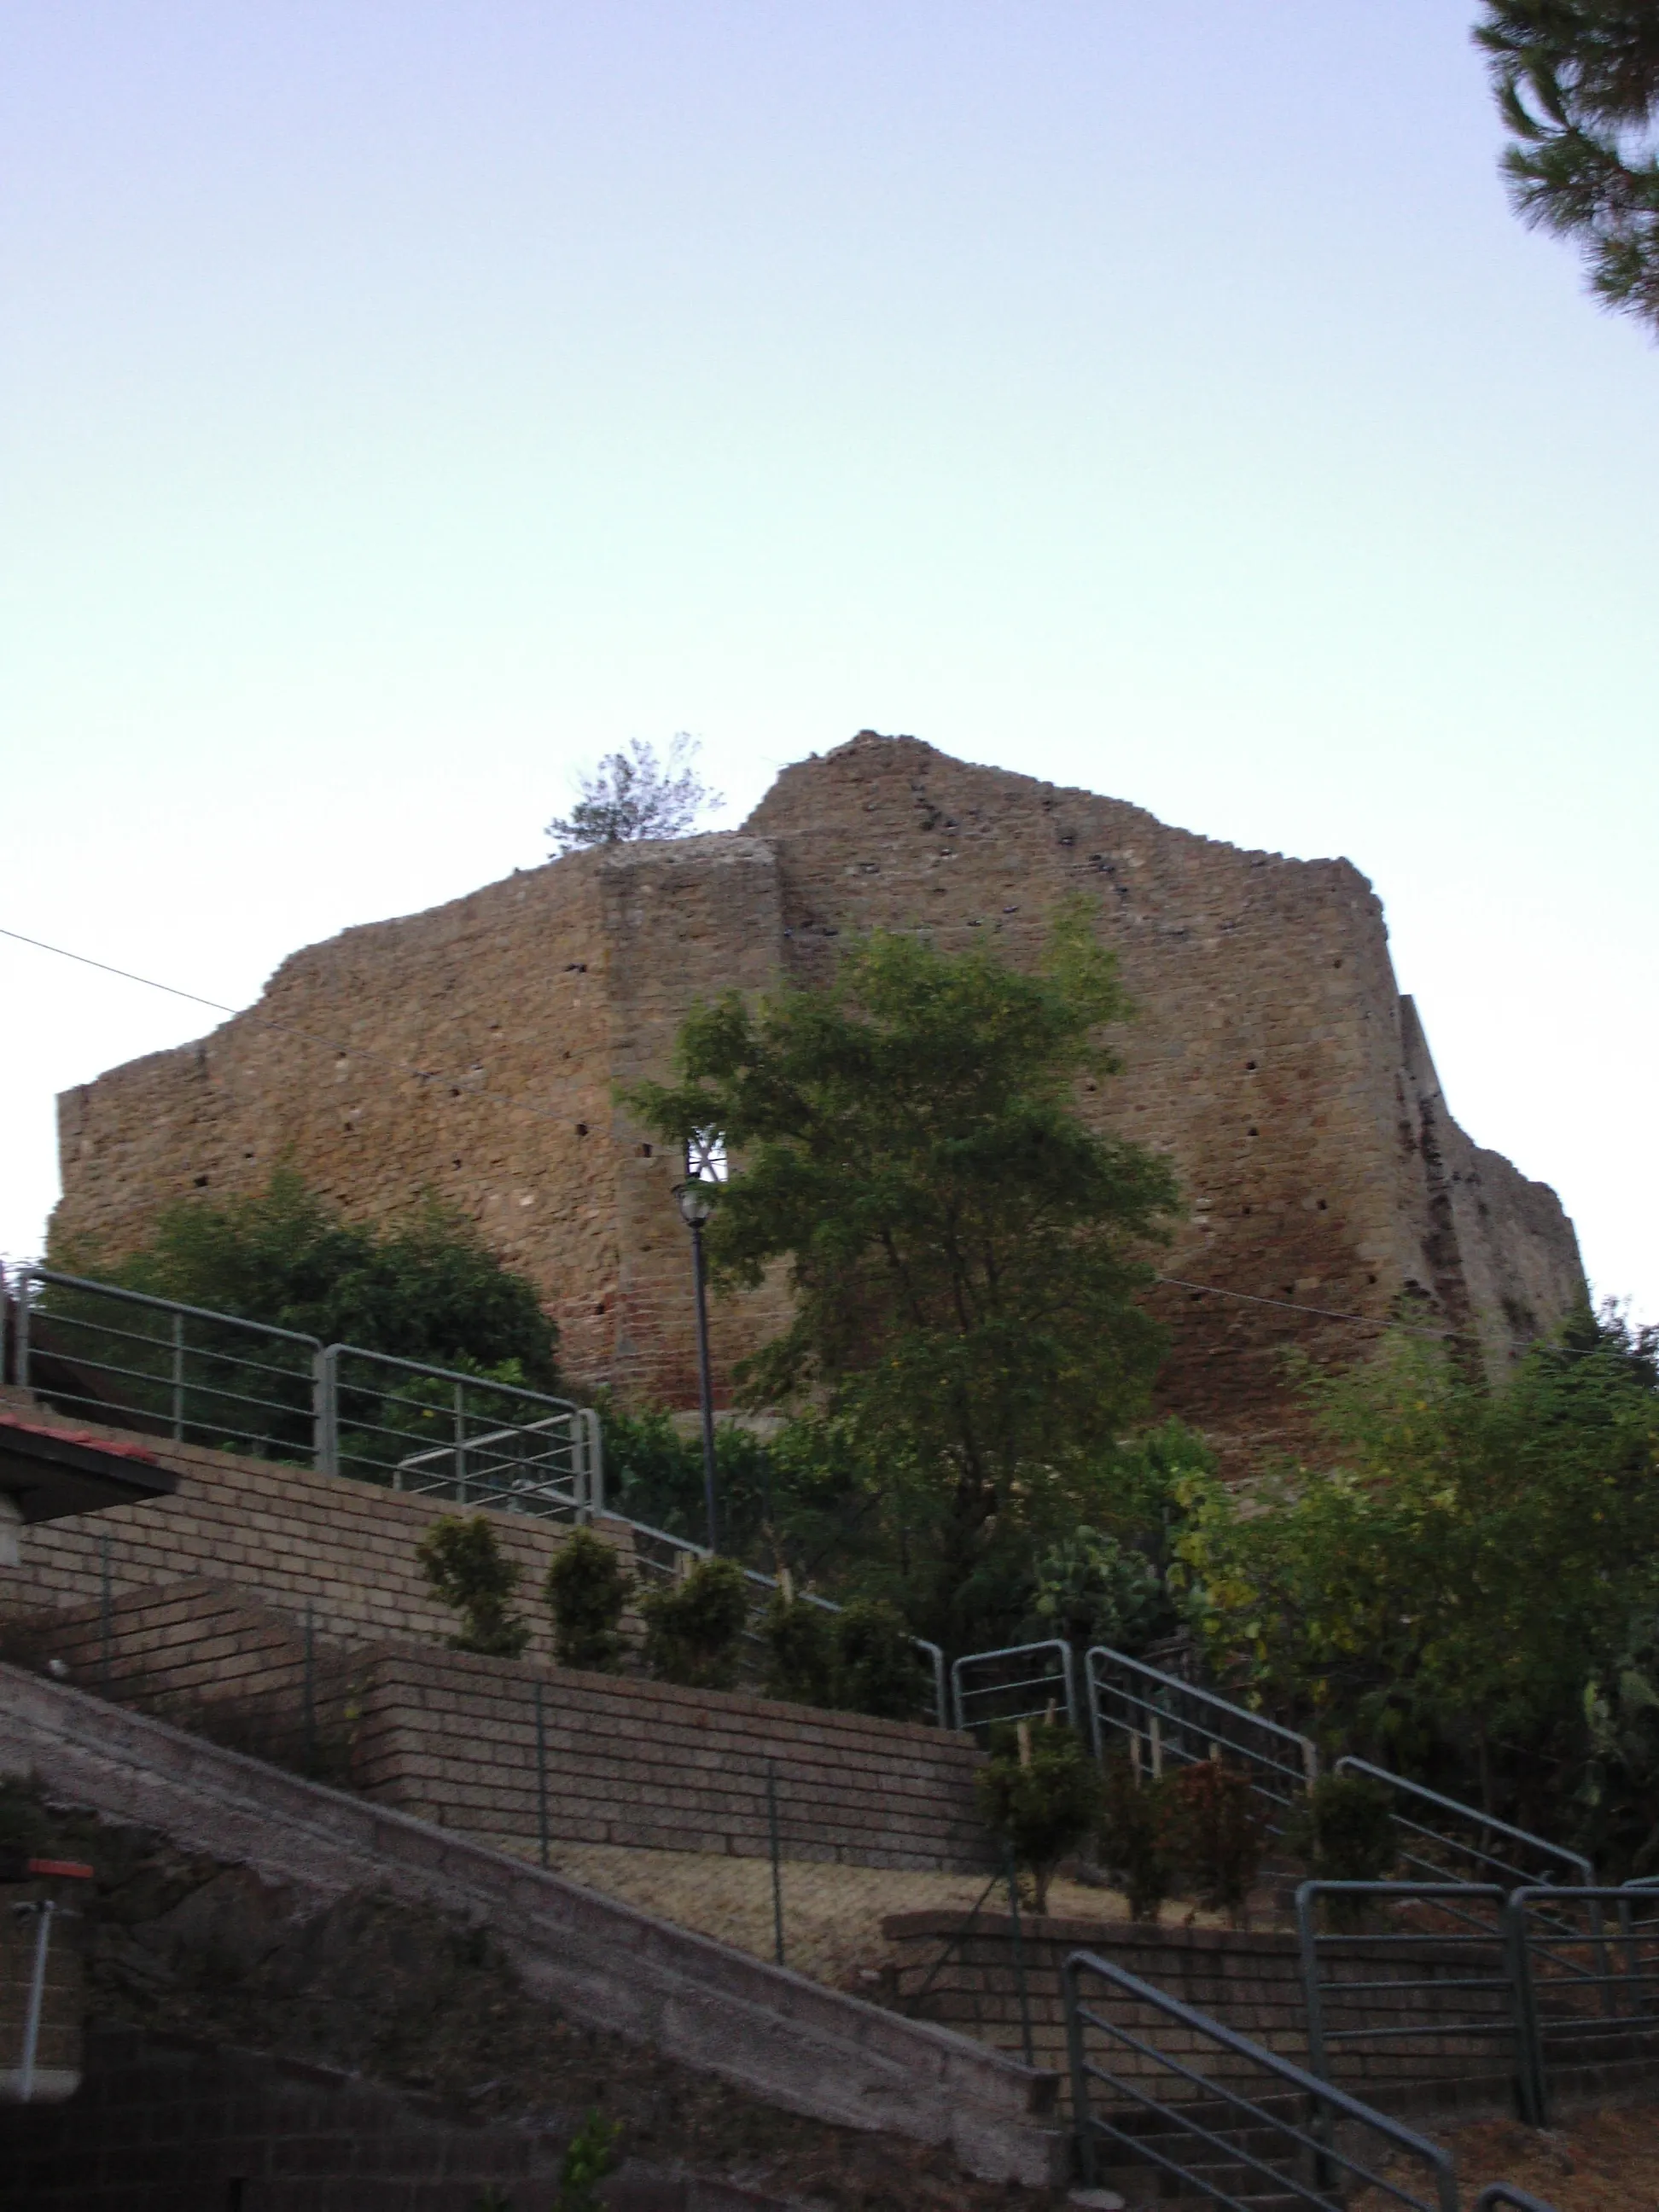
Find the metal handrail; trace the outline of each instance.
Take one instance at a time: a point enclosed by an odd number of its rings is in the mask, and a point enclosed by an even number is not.
[[[1205,1741],[1205,1759],[1218,1746],[1245,1764],[1253,1789],[1283,1809],[1318,1780],[1319,1753],[1312,1739],[1221,1696],[1109,1647],[1094,1646],[1086,1653],[1085,1666],[1091,1738],[1097,1759],[1104,1758],[1108,1728],[1129,1737],[1137,1760],[1143,1741],[1148,1745],[1152,1772],[1160,1774],[1165,1755],[1192,1764],[1199,1755],[1182,1747],[1181,1735],[1192,1734]],[[1103,1709],[1108,1695],[1121,1699],[1146,1725]],[[1103,1680],[1109,1668],[1146,1686],[1144,1691]],[[1261,1747],[1262,1737],[1284,1748],[1285,1757],[1274,1758]]]
[[[1351,1754],[1338,1759],[1334,1772],[1358,1775],[1382,1784],[1414,1802],[1454,1815],[1486,1834],[1504,1838],[1554,1861],[1579,1878],[1577,1886],[1594,1887],[1595,1869],[1588,1857],[1444,1796]],[[1397,1810],[1393,1814],[1397,1827],[1460,1853],[1513,1881],[1529,1884],[1536,1879],[1532,1869],[1510,1864],[1497,1854],[1413,1820]],[[1406,1864],[1420,1867],[1431,1875],[1443,1878],[1447,1870],[1432,1862],[1415,1859],[1402,1853]]]
[[[1151,2137],[1133,2133],[1091,2107],[1090,2080],[1106,2081],[1116,2094],[1271,2184],[1275,2191],[1320,2212],[1340,2212],[1343,2187],[1335,2169],[1419,2212],[1457,2212],[1456,2185],[1450,2154],[1382,2113],[1093,1952],[1072,1953],[1062,1969],[1075,2131],[1085,2185],[1093,2185],[1098,2168],[1097,2137],[1103,2135],[1216,2202],[1243,2212],[1241,2200],[1194,2167],[1157,2150]],[[1309,2116],[1308,2129],[1137,2035],[1121,2022],[1087,2008],[1078,1985],[1085,1972],[1235,2058],[1243,2058],[1271,2077],[1278,2088],[1292,2093]],[[1337,2141],[1336,2121],[1362,2128],[1431,2168],[1436,2186],[1433,2201],[1414,2195],[1388,2176],[1370,2170]],[[1188,2085],[1198,2095],[1163,2102],[1133,2081],[1089,2061],[1085,2027],[1091,2026]],[[1215,2104],[1227,2108],[1252,2133],[1273,2130],[1313,2173],[1312,2185],[1260,2158],[1249,2146],[1218,2133],[1196,2116]]]
[[[1487,2185],[1476,2199],[1474,2212],[1496,2212],[1496,2208],[1503,2207],[1512,2208],[1512,2212],[1556,2212],[1556,2208],[1510,2182],[1498,2181]]]
[[[309,1334],[31,1264],[16,1271],[14,1372],[18,1388],[31,1389],[36,1350],[32,1320],[38,1316],[66,1335],[81,1329],[108,1344],[150,1346],[165,1359],[165,1372],[70,1348],[51,1354],[85,1371],[159,1395],[165,1407],[108,1401],[84,1389],[51,1389],[49,1395],[93,1416],[125,1413],[162,1428],[180,1443],[188,1430],[234,1441],[264,1455],[270,1447],[295,1448],[271,1428],[229,1427],[222,1414],[199,1419],[210,1401],[222,1407],[240,1407],[309,1428],[311,1462],[317,1464],[321,1395],[321,1342]],[[106,1319],[40,1308],[32,1293],[37,1286],[60,1289],[169,1316],[172,1326],[167,1337],[151,1335]],[[186,1340],[186,1322],[301,1348],[304,1364],[286,1368],[247,1353]],[[206,1363],[291,1381],[296,1387],[293,1403],[191,1376],[189,1369]]]
[[[607,1508],[599,1508],[594,1516],[610,1520],[628,1529],[634,1541],[635,1565],[647,1571],[672,1579],[672,1570],[664,1568],[639,1550],[640,1537],[671,1547],[676,1554],[696,1561],[712,1557],[706,1545],[630,1519]],[[951,1726],[951,1715],[947,1701],[945,1661],[940,1646],[927,1639],[911,1637],[908,1641],[926,1662],[931,1688],[933,1709],[927,1717],[931,1724],[945,1729]],[[740,1569],[746,1581],[766,1593],[767,1604],[781,1587],[779,1580],[746,1565]],[[836,1615],[845,1610],[843,1606],[813,1591],[796,1591],[794,1600]],[[756,1625],[758,1601],[744,1633],[744,1640],[754,1645],[761,1641]]]
[[[1514,2048],[1519,2079],[1526,2063],[1526,2026],[1503,1887],[1497,1885],[1310,1881],[1297,1887],[1295,1905],[1310,2071],[1328,2077],[1330,2045],[1340,2043],[1378,2043],[1431,2036],[1493,2037],[1509,2039]],[[1481,2018],[1448,2017],[1438,2005],[1410,2021],[1340,2028],[1327,2026],[1326,1995],[1350,1999],[1427,1993],[1437,1998],[1477,1992],[1502,1995],[1501,2012]],[[1401,1953],[1413,1961],[1424,1961],[1437,1950],[1459,1964],[1457,1954],[1478,1943],[1496,1951],[1496,1972],[1462,1972],[1413,1978],[1402,1975],[1371,1980],[1321,1979],[1320,1954],[1360,1948],[1370,1957]],[[1453,1929],[1397,1931],[1320,1930],[1317,1923],[1318,1905],[1325,1897],[1363,1902],[1429,1903],[1462,1925]],[[1476,1923],[1469,1913],[1478,1900],[1492,1909],[1489,1923]]]
[[[1549,2042],[1565,2031],[1576,2040],[1599,2040],[1635,2034],[1650,2037],[1659,2031],[1659,1962],[1644,1970],[1638,1944],[1659,1932],[1659,1922],[1650,1918],[1639,1932],[1630,1914],[1632,1891],[1628,1887],[1540,1885],[1521,1887],[1511,1893],[1507,1906],[1510,1941],[1529,2051],[1530,2121],[1538,2127],[1549,2124]],[[1590,1996],[1598,2010],[1551,2021],[1540,2008],[1537,1962],[1541,1957],[1553,1968],[1558,1986]],[[1585,1908],[1589,1925],[1574,1929],[1561,1916],[1575,1905]],[[1619,1931],[1610,1936],[1603,1918],[1603,1907],[1610,1904],[1619,1911]],[[1561,1954],[1567,1949],[1589,1953],[1591,1964]],[[1613,1971],[1613,1953],[1624,1953],[1623,1971]]]
[[[1067,1725],[1076,1729],[1078,1721],[1074,1652],[1063,1638],[1052,1638],[963,1655],[952,1662],[950,1670],[951,1703],[956,1729],[963,1730],[1039,1717],[1055,1702],[1054,1698],[1015,1713],[1000,1713],[971,1721],[968,1717],[968,1704],[972,1699],[1012,1695],[1028,1689],[1062,1690]],[[1000,1660],[1018,1660],[1040,1652],[1058,1652],[1060,1656],[1060,1668],[1027,1677],[963,1688],[963,1670]]]

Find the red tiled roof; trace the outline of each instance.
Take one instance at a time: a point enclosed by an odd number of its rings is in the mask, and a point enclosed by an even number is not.
[[[74,1444],[149,1465],[160,1465],[156,1454],[137,1444],[116,1440],[84,1430],[66,1429],[29,1420],[8,1413],[0,1413],[0,1429],[9,1429]]]

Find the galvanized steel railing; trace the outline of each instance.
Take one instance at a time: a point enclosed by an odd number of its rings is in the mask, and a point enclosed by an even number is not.
[[[1318,1780],[1318,1749],[1310,1739],[1222,1697],[1107,1647],[1090,1649],[1085,1660],[1090,1725],[1096,1756],[1103,1758],[1113,1737],[1126,1741],[1136,1775],[1160,1776],[1168,1764],[1190,1764],[1220,1757],[1240,1768],[1273,1809],[1273,1826]]]
[[[1121,2163],[1153,2166],[1182,2194],[1196,2194],[1239,2212],[1263,2193],[1320,2212],[1340,2212],[1346,2191],[1363,2185],[1414,2212],[1457,2212],[1457,2190],[1450,2154],[1393,2119],[1096,1954],[1079,1950],[1062,1968],[1075,2139],[1085,2186],[1097,2184],[1105,2146],[1115,2147]],[[1150,2014],[1180,2049],[1163,2049],[1130,2022]],[[1395,2167],[1407,2160],[1423,2170],[1422,2192],[1378,2168],[1385,2162]],[[1087,2002],[1085,1984],[1103,1984],[1110,2009]]]
[[[1067,1725],[1077,1729],[1079,1720],[1075,1655],[1068,1644],[1057,1638],[963,1656],[951,1667],[951,1708],[957,1729],[969,1731],[1063,1714]]]
[[[326,1469],[414,1494],[441,1496],[462,1505],[491,1506],[544,1517],[581,1517],[604,1506],[604,1472],[598,1418],[590,1409],[519,1386],[342,1345],[331,1345],[320,1356],[323,1382],[319,1460]]]
[[[1524,2074],[1528,2056],[1512,1931],[1504,1891],[1493,1884],[1310,1881],[1297,1887],[1295,1903],[1310,2071],[1325,2077],[1339,2055],[1362,2063],[1409,2045],[1435,2063],[1444,2061],[1444,2039],[1493,2045],[1502,2054],[1517,2083]],[[1320,1927],[1320,1906],[1328,1900],[1338,1906],[1396,1908],[1392,1927]],[[1415,1908],[1430,1924],[1402,1929],[1396,1921],[1398,1907]]]
[[[1498,1881],[1506,1889],[1563,1880],[1572,1885],[1593,1885],[1595,1877],[1591,1862],[1583,1855],[1553,1843],[1353,1756],[1339,1759],[1334,1771],[1388,1786],[1398,1800],[1392,1813],[1396,1830],[1402,1838],[1400,1864],[1430,1883],[1461,1879],[1479,1882]]]
[[[679,1536],[630,1520],[604,1508],[600,1515],[629,1530],[636,1570],[642,1583],[668,1588],[695,1563],[710,1557],[707,1547]],[[744,1673],[752,1677],[763,1670],[763,1619],[781,1585],[777,1579],[746,1565],[742,1570],[750,1594],[749,1615],[744,1633]],[[936,1644],[912,1637],[924,1686],[921,1699],[924,1717],[929,1725],[951,1726],[944,1653]],[[845,1608],[812,1591],[797,1591],[795,1601],[837,1615]]]
[[[1643,1884],[1621,1887],[1535,1886],[1517,1888],[1508,1904],[1520,2003],[1529,2055],[1525,2118],[1538,2127],[1549,2125],[1552,2072],[1559,2066],[1605,2057],[1619,2045],[1629,2054],[1652,2058],[1659,2030],[1659,1898]]]
[[[64,1408],[176,1440],[318,1465],[322,1346],[313,1337],[33,1266],[16,1274],[14,1371],[19,1387],[37,1389]]]

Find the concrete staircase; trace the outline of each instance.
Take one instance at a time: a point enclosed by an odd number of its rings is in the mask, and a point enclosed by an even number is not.
[[[35,1781],[52,1800],[159,1831],[179,1847],[232,1862],[321,1899],[373,1889],[488,1924],[532,1993],[553,2000],[574,2019],[602,2026],[732,2082],[775,2105],[830,2122],[947,2147],[972,2173],[1035,2184],[1060,2178],[1068,2146],[1057,2112],[1059,2080],[939,2027],[906,2021],[422,1821],[337,1792],[14,1667],[0,1666],[0,1773]]]

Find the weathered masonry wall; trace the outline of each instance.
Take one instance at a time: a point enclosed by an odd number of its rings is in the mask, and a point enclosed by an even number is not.
[[[161,1439],[146,1439],[146,1448],[180,1478],[173,1497],[34,1525],[23,1532],[21,1565],[0,1569],[0,1621],[39,1608],[100,1604],[106,1565],[112,1598],[193,1576],[236,1584],[300,1620],[310,1605],[317,1634],[358,1641],[401,1635],[440,1643],[454,1628],[453,1616],[434,1598],[417,1564],[416,1546],[430,1521],[450,1508],[442,1501],[405,1497],[370,1484]],[[550,1618],[536,1595],[562,1536],[551,1525],[501,1513],[491,1522],[504,1548],[520,1567],[524,1617],[532,1628],[532,1656],[551,1661]],[[38,1415],[35,1401],[23,1393],[0,1389],[0,1403]],[[131,1443],[131,1436],[75,1422],[75,1431]]]
[[[699,998],[828,975],[840,941],[872,927],[926,930],[946,948],[992,942],[1018,963],[1036,958],[1055,903],[1072,892],[1090,896],[1139,1010],[1119,1039],[1123,1073],[1081,1102],[1102,1123],[1170,1153],[1191,1205],[1162,1271],[1195,1285],[1382,1319],[1403,1296],[1431,1316],[1476,1329],[1495,1364],[1583,1297],[1576,1239],[1553,1193],[1472,1144],[1448,1114],[1415,1014],[1396,991],[1379,901],[1352,865],[1246,852],[1169,826],[1124,803],[953,760],[916,741],[868,733],[785,772],[741,832],[573,855],[426,914],[351,931],[284,963],[258,1006],[196,1045],[119,1067],[59,1102],[64,1193],[53,1232],[64,1247],[118,1253],[142,1239],[161,1206],[199,1189],[222,1195],[255,1186],[283,1156],[356,1216],[383,1218],[430,1187],[539,1283],[560,1325],[572,1378],[688,1401],[696,1392],[687,1250],[669,1190],[677,1171],[617,1104],[617,1085],[666,1070],[677,1023]],[[1364,1333],[1278,1306],[1170,1287],[1158,1296],[1175,1334],[1166,1402],[1220,1431],[1267,1435],[1283,1418],[1282,1350],[1293,1343],[1322,1358],[1351,1357]],[[714,1312],[717,1377],[777,1322],[781,1285]]]

